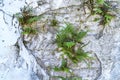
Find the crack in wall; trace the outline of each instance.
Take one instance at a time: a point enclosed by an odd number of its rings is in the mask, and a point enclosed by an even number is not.
[[[42,80],[49,80],[49,78],[51,74],[47,71],[45,63],[47,63],[47,59],[46,61],[47,57],[51,62],[52,65],[52,60],[54,64],[54,60],[57,62],[56,58],[57,59],[58,59],[55,55],[55,57],[52,56],[48,57],[51,52],[50,51],[50,50],[53,51],[49,48],[52,48],[47,43],[49,42],[49,38],[46,42],[44,39],[42,43],[45,43],[48,45],[45,45],[44,48],[41,47],[44,47],[37,43],[36,39],[33,39],[34,43],[36,40],[36,44],[32,43],[32,41],[28,44],[30,45],[28,46],[23,43],[24,41],[22,36],[20,36],[17,40],[17,42],[13,45],[11,46],[15,46],[18,47],[19,51],[18,50],[19,55],[16,59],[21,57],[26,65],[25,65],[29,71],[34,72],[30,74],[33,76],[35,75],[33,74],[37,74],[38,78]],[[111,36],[115,36],[114,33],[112,33],[108,35],[106,34],[110,32],[107,32],[105,28],[105,31],[101,33],[100,32],[98,36],[96,39],[96,33],[100,30],[95,29],[97,30],[96,31],[93,35],[91,32],[88,36],[90,38],[86,40],[90,40],[89,39],[93,40],[92,45],[94,45],[96,47],[95,49],[90,47],[89,48],[93,50],[94,53],[95,51],[95,55],[99,64],[99,69],[99,70],[98,74],[92,76],[96,77],[94,79],[94,80],[107,80],[109,79],[112,80],[111,75],[115,73],[117,76],[119,73],[119,72],[117,73],[116,71],[119,66],[118,62],[112,64],[111,58],[111,56],[114,56],[115,58],[119,58],[116,56],[119,51],[114,55],[111,55],[112,51],[111,52],[112,47],[113,49],[112,44],[115,41],[112,41],[113,37],[108,37]],[[42,14],[48,15],[46,14],[54,16],[53,15],[49,13],[56,12],[60,10],[66,9],[66,11],[68,7],[69,9],[74,8],[71,12],[75,12],[76,8],[73,7],[80,7],[78,8],[82,8],[83,4],[82,1],[80,4],[76,4],[64,6],[57,8],[51,8],[52,6],[52,1],[50,4],[49,2],[44,4],[50,5],[48,7],[41,12],[41,9],[38,14],[39,15],[44,15]],[[19,25],[15,25],[15,24],[19,24],[14,21],[14,16],[13,16],[7,12],[1,9],[0,8],[0,13],[1,11],[3,15],[3,19],[6,25],[8,25],[12,24],[12,27],[15,27]],[[7,20],[5,16],[7,16],[6,15],[11,17],[12,18],[12,22],[10,24]],[[38,50],[38,54],[44,54],[44,57],[41,58],[37,56],[33,53],[37,53]],[[64,12],[63,10],[64,13],[60,15],[55,19],[60,19],[59,16],[60,16],[64,15],[69,14],[69,12]],[[0,7],[3,7],[4,5],[3,0],[0,0]],[[18,31],[19,35],[21,33],[20,24],[19,27],[17,28],[19,32]],[[93,25],[91,25],[89,22],[88,26],[90,24],[90,28],[93,28],[95,26],[93,22]],[[101,50],[99,51],[97,51],[97,47],[100,46]],[[41,2],[38,2],[38,5],[43,6]],[[98,67],[93,67],[92,66],[91,71],[95,69],[93,68],[98,68]],[[26,5],[29,4],[27,1],[28,0],[25,0]],[[87,71],[86,68],[82,68],[80,69]],[[93,80],[93,79],[94,78],[89,77],[90,80]],[[68,18],[75,14],[70,13],[71,15]],[[79,14],[82,16],[87,16],[83,14]],[[77,17],[73,16],[73,18],[77,19],[78,15]],[[37,64],[39,67],[40,68],[36,68]],[[114,26],[119,26],[119,25],[114,23],[116,25]],[[85,24],[83,23],[84,25],[88,23],[86,21]],[[114,27],[118,29],[120,27]],[[96,72],[94,72],[90,74],[94,74]],[[113,27],[113,30],[109,30],[112,31],[115,29]],[[118,33],[119,31],[119,30],[115,32]],[[22,65],[18,67],[23,67]],[[107,66],[109,69],[106,69]],[[109,73],[109,75],[105,74],[108,73]],[[119,39],[118,37],[118,41],[119,43]],[[50,60],[50,58],[54,58],[52,59]],[[38,8],[35,9],[39,9],[39,6]],[[119,14],[116,15],[120,16]],[[80,74],[82,73],[82,71],[79,72],[81,72]],[[115,25],[110,26],[111,27]],[[109,29],[109,27],[106,28]],[[26,59],[27,57],[28,59],[28,60]],[[55,64],[59,64],[57,63],[55,63]],[[40,69],[41,71],[41,72],[39,71]],[[105,71],[109,70],[108,71],[108,72]],[[48,76],[47,77],[47,78],[44,77]],[[117,78],[114,79],[117,80]],[[54,34],[57,32],[53,33]],[[107,77],[109,77],[110,75],[110,78]],[[115,5],[114,7],[116,7]],[[82,19],[81,17],[80,19]],[[71,19],[70,21],[72,21]],[[98,25],[97,27],[99,27]],[[32,40],[32,38],[30,39]],[[98,46],[97,44],[98,42]],[[26,54],[26,58],[25,56]],[[116,59],[115,61],[117,61]],[[80,70],[79,68],[78,70]],[[84,72],[83,70],[83,74]],[[64,1],[63,2],[64,4]],[[92,38],[95,38],[95,39]],[[39,42],[39,39],[38,40]],[[111,45],[108,45],[109,44]],[[109,50],[106,50],[107,49]],[[24,50],[26,51],[23,51]],[[114,51],[113,52],[114,54]],[[27,53],[24,53],[25,52]],[[105,56],[102,56],[103,55]],[[112,68],[111,66],[112,65]],[[109,71],[110,70],[110,73]],[[119,76],[118,77],[119,79]]]

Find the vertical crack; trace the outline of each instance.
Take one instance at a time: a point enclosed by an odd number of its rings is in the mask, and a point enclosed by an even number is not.
[[[48,80],[50,74],[49,73],[46,68],[44,64],[39,57],[38,57],[33,54],[34,52],[34,51],[30,49],[24,44],[24,45],[26,48],[34,58],[36,60],[37,66],[38,64],[41,70],[37,70],[37,71],[36,75],[40,78],[38,79],[47,80]],[[40,71],[41,71],[41,72],[40,73]],[[47,77],[48,77],[48,78],[47,79]]]
[[[98,80],[100,77],[102,73],[102,64],[96,53],[95,52],[95,56],[100,64],[100,70],[99,68],[100,71],[98,75],[94,80]]]
[[[0,10],[3,14],[3,19],[6,25],[7,24],[8,26],[8,23],[5,19],[5,15],[7,15],[11,17],[12,17],[12,15],[5,13],[6,12],[1,9]]]
[[[3,0],[0,0],[0,7],[3,7],[4,5]]]

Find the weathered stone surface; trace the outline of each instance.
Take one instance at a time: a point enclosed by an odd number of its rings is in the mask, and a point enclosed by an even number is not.
[[[0,0],[0,25],[1,23],[0,32],[0,80],[16,80],[16,76],[18,80],[55,80],[51,77],[53,76],[60,75],[66,76],[66,73],[61,72],[59,73],[52,70],[54,66],[60,65],[61,60],[60,55],[62,53],[57,51],[57,44],[56,46],[55,41],[56,35],[58,30],[65,26],[65,22],[67,22],[71,23],[79,29],[89,30],[88,35],[84,38],[83,42],[88,43],[89,41],[89,44],[83,49],[90,52],[92,57],[94,57],[94,59],[89,61],[91,65],[90,69],[87,66],[84,62],[79,63],[78,66],[72,65],[69,67],[73,68],[73,73],[74,71],[75,75],[83,78],[83,80],[120,80],[120,69],[119,71],[120,65],[120,57],[119,59],[120,53],[120,26],[120,17],[119,10],[115,12],[114,13],[117,17],[110,22],[110,24],[103,29],[103,26],[99,26],[99,22],[94,22],[94,18],[100,16],[89,16],[90,12],[87,8],[85,6],[86,14],[85,14],[83,6],[83,0],[30,0]],[[20,12],[20,8],[28,4],[34,8],[35,8],[34,16],[35,14],[39,15],[43,14],[41,20],[37,22],[36,27],[38,31],[38,35],[27,35],[23,37],[19,34],[21,34],[21,30],[17,20],[13,17],[13,14]],[[59,23],[57,27],[54,27],[50,25],[51,20],[54,20],[52,19],[56,19]],[[118,8],[119,9],[119,3],[114,2],[113,4],[112,4],[114,8]]]

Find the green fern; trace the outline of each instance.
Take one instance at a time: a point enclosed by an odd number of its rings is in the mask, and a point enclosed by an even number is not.
[[[72,37],[76,39],[74,40],[77,42],[82,42],[82,39],[86,36],[88,31],[81,31],[75,34],[77,35]]]
[[[58,78],[62,80],[82,80],[82,78],[78,77],[65,77],[59,76],[55,76],[53,77]]]
[[[104,0],[95,0],[94,2],[94,4],[95,2],[94,7],[92,11],[94,11],[91,13],[95,14],[100,15],[101,19],[100,17],[100,25],[103,25],[104,26],[110,22],[114,17],[114,15],[112,13],[111,9],[112,7],[109,2],[108,2]],[[91,4],[91,6],[92,6],[92,5]]]
[[[62,48],[61,52],[62,51],[63,51],[63,55],[66,55],[72,62],[77,64],[78,62],[86,59],[87,57],[88,59],[88,54],[82,49],[84,45],[82,42],[82,39],[86,36],[88,31],[76,31],[74,27],[72,27],[74,26],[70,24],[66,24],[66,28],[62,29],[57,35],[56,42],[59,48]],[[81,45],[77,47],[79,47],[76,51],[75,48],[76,44],[80,44]]]
[[[33,29],[32,24],[37,21],[41,18],[41,16],[37,16],[33,15],[32,16],[33,8],[28,6],[24,6],[21,10],[21,12],[15,14],[14,16],[18,19],[19,23],[23,28],[22,27],[23,31],[22,34],[36,34],[37,30],[35,29]]]
[[[25,16],[22,15],[21,17],[21,14],[17,14],[16,16],[20,24],[20,25],[24,26],[25,25],[30,25],[35,22],[39,20],[41,17],[42,16],[35,16],[31,15]]]
[[[106,2],[103,0],[97,0],[97,3],[100,4],[104,4]]]
[[[74,26],[70,24],[66,24],[66,28],[63,29],[58,33],[56,38],[56,42],[59,48],[63,48],[62,49],[61,51],[63,52],[63,56],[66,55],[68,59],[69,59],[74,63],[76,64],[80,61],[84,60],[89,57],[87,53],[88,52],[86,52],[82,49],[84,45],[82,42],[82,39],[87,35],[87,31],[76,31],[74,27],[72,27]],[[56,71],[62,71],[69,72],[69,69],[67,65],[67,60],[63,58],[62,63],[60,67],[57,67],[57,66],[53,69]],[[79,48],[76,50],[75,49],[76,44],[80,44]]]
[[[33,16],[27,20],[27,24],[32,24],[32,23],[37,21],[42,17],[40,16]]]
[[[57,71],[62,71],[69,72],[69,67],[67,65],[67,60],[63,58],[62,61],[62,63],[60,67],[55,66],[54,70]]]
[[[25,27],[27,28],[23,28],[23,30],[22,34],[36,34],[38,32],[36,30],[30,27]]]
[[[105,23],[106,23],[110,22],[113,17],[112,15],[108,14],[107,13],[104,17],[105,19]]]
[[[65,47],[69,48],[73,48],[71,47],[75,46],[75,43],[73,42],[65,42],[63,43]]]

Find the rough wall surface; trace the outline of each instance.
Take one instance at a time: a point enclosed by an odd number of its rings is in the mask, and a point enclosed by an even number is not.
[[[71,23],[79,29],[91,30],[83,41],[86,43],[90,42],[89,43],[85,48],[86,51],[89,51],[94,58],[94,60],[90,60],[91,67],[89,69],[85,63],[83,62],[80,63],[76,66],[72,65],[72,70],[75,74],[75,75],[83,78],[83,80],[120,80],[120,69],[119,71],[120,65],[120,57],[119,59],[120,53],[120,20],[120,16],[119,11],[115,12],[116,18],[111,21],[109,25],[105,27],[103,31],[102,32],[103,27],[98,24],[98,22],[94,22],[93,18],[98,16],[92,16],[88,17],[90,13],[86,6],[86,15],[82,6],[83,6],[83,0],[0,0],[0,25],[1,23],[0,32],[0,80],[55,80],[52,76],[62,75],[64,76],[68,75],[68,74],[61,72],[62,73],[55,72],[51,69],[56,65],[60,65],[61,60],[60,56],[60,52],[56,51],[57,47],[55,43],[54,42],[56,35],[58,29],[61,29],[65,22],[67,22]],[[36,27],[39,33],[36,35],[27,35],[23,37],[21,35],[21,26],[20,26],[18,21],[14,18],[13,14],[20,12],[20,8],[24,6],[27,6],[28,4],[33,7],[37,7],[34,14],[37,15],[43,15],[41,19],[41,20],[36,23]],[[50,21],[54,19],[56,19],[59,23],[58,27],[54,27],[50,25]],[[116,4],[120,1],[118,0],[118,2],[114,4],[113,5],[117,7],[119,9],[120,4]]]

